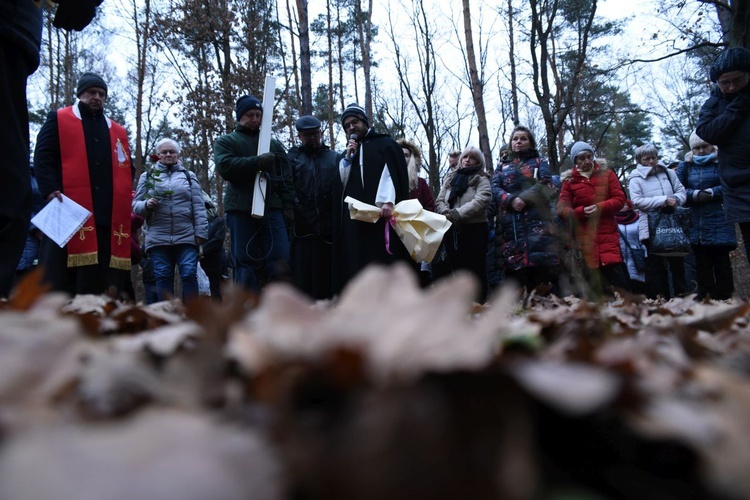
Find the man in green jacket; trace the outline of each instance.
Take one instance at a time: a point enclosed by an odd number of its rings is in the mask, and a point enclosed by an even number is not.
[[[224,196],[224,207],[227,217],[234,268],[234,281],[249,290],[259,291],[265,281],[290,280],[289,258],[289,241],[284,213],[292,213],[294,202],[294,189],[291,171],[284,148],[277,140],[271,139],[270,152],[258,155],[259,134],[263,110],[260,100],[250,94],[238,98],[235,106],[237,125],[234,131],[218,138],[214,147],[216,170],[227,183]],[[265,209],[262,218],[251,215],[256,174],[261,171],[268,179],[265,201]]]

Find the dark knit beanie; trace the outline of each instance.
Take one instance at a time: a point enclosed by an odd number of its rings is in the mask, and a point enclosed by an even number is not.
[[[348,105],[341,115],[341,121],[342,125],[343,125],[347,117],[354,117],[362,121],[369,127],[369,121],[367,117],[364,109],[356,103],[353,103]]]
[[[79,97],[88,89],[94,87],[98,87],[104,89],[105,93],[108,93],[108,88],[102,77],[95,73],[91,72],[84,72],[79,78],[77,83],[76,96]]]
[[[239,98],[236,102],[235,111],[236,109],[236,119],[239,120],[247,112],[253,109],[257,109],[263,112],[263,107],[261,101],[253,95],[246,95]]]
[[[301,117],[295,122],[295,126],[298,132],[309,131],[315,131],[321,129],[321,123],[318,119],[310,115],[306,115]]]
[[[716,82],[719,78],[723,74],[735,71],[750,72],[750,50],[740,47],[735,47],[726,49],[717,56],[710,69],[710,78],[712,82]]]

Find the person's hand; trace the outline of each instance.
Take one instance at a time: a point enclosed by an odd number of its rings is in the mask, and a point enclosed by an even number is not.
[[[453,224],[453,225],[457,225],[461,223],[461,218],[459,212],[455,209],[450,209],[445,215],[447,220]]]
[[[204,244],[205,244],[206,240],[205,238],[200,237],[196,237],[195,239],[197,244],[200,246]]]
[[[154,210],[157,206],[158,204],[158,200],[155,198],[150,198],[146,203],[146,208],[150,210]]]
[[[697,195],[697,202],[701,204],[706,203],[712,200],[713,197],[711,193],[704,191],[700,191]]]
[[[394,206],[392,203],[388,202],[389,203],[384,203],[380,208],[380,217],[385,219],[389,219],[391,218],[393,214]]]
[[[97,6],[101,4],[102,0],[57,0],[58,5],[53,23],[53,27],[69,30],[81,31],[91,22],[95,15]]]
[[[517,197],[512,200],[511,204],[511,208],[519,212],[525,209],[526,204],[525,203],[520,197]]]
[[[584,207],[584,214],[588,217],[590,217],[598,212],[598,206],[594,204]]]
[[[676,198],[669,196],[666,201],[666,206],[669,207],[676,207],[678,203]]]
[[[275,155],[272,153],[264,153],[258,156],[258,170],[262,171],[266,171],[273,170],[275,163]]]
[[[51,201],[54,197],[55,198],[60,202],[64,201],[63,200],[61,192],[58,190],[51,193],[47,196],[47,201]]]

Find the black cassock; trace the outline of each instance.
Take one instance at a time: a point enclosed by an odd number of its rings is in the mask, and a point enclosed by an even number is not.
[[[383,169],[387,164],[395,189],[397,203],[408,198],[409,191],[407,166],[400,146],[388,135],[376,133],[371,129],[361,142],[361,147],[353,159],[347,184],[343,187],[339,181],[335,203],[334,248],[334,289],[338,292],[360,271],[370,263],[388,264],[397,261],[403,261],[410,264],[418,272],[418,267],[413,261],[393,228],[388,226],[390,255],[386,248],[386,220],[380,219],[374,224],[351,219],[344,199],[349,196],[367,204],[374,205],[377,192]],[[361,153],[364,157],[364,163],[361,169]]]

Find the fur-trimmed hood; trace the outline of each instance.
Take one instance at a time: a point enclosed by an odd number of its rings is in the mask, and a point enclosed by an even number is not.
[[[404,138],[402,138],[395,141],[403,148],[408,149],[411,151],[417,165],[422,165],[422,154],[420,149],[415,143]]]

